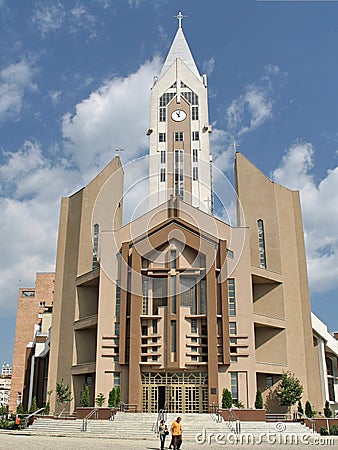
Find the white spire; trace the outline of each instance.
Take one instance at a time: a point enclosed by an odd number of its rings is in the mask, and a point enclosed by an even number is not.
[[[179,57],[190,69],[199,79],[200,75],[189,47],[183,32],[182,25],[182,20],[184,17],[180,11],[176,17],[179,21],[179,26],[176,34],[162,69],[160,76],[161,77],[175,61]]]

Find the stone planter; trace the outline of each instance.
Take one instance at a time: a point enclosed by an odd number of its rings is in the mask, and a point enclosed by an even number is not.
[[[237,416],[238,420],[243,421],[260,421],[265,422],[266,420],[266,410],[264,409],[233,409],[234,414]],[[222,416],[225,421],[228,421],[229,417],[230,411],[229,409],[223,409],[222,412]]]
[[[109,420],[113,414],[114,416],[117,412],[116,408],[104,407],[100,407],[102,408],[98,408],[97,413],[92,415],[89,419]],[[84,419],[89,413],[95,409],[94,407],[80,407],[76,408],[76,413],[77,419]]]

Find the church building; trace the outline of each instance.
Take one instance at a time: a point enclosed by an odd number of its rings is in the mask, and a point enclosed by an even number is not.
[[[229,388],[233,398],[248,408],[253,408],[257,389],[261,389],[268,411],[277,410],[270,392],[286,370],[295,374],[304,387],[303,401],[309,400],[316,410],[323,406],[317,354],[313,342],[304,240],[299,193],[274,183],[240,153],[236,151],[234,167],[238,208],[238,222],[234,227],[213,215],[212,162],[209,139],[212,131],[208,111],[208,78],[199,72],[182,29],[182,14],[178,13],[178,28],[160,74],[155,78],[151,93],[149,135],[149,178],[148,211],[126,224],[122,223],[124,171],[120,160],[117,156],[83,189],[62,200],[58,240],[48,379],[48,390],[54,390],[51,399],[51,411],[56,410],[55,385],[62,380],[72,391],[71,411],[78,407],[84,386],[88,384],[92,403],[99,392],[107,397],[113,386],[121,388],[121,400],[141,412],[156,412],[162,408],[174,413],[207,412],[210,404],[220,404],[223,389]]]

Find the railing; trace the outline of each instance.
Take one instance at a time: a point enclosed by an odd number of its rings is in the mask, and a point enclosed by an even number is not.
[[[81,431],[87,431],[88,425],[88,421],[94,414],[95,416],[96,421],[98,417],[98,412],[99,408],[94,408],[93,410],[89,412],[85,418],[83,418],[82,428]]]
[[[136,412],[137,406],[137,404],[129,404],[122,402],[120,402],[120,411],[123,412]]]
[[[279,414],[269,413],[270,414],[266,414],[266,421],[292,421],[292,415],[288,413],[283,413]]]
[[[152,430],[156,435],[158,432],[160,423],[163,419],[166,423],[167,419],[167,414],[168,414],[166,409],[160,409],[158,413],[157,418],[153,425]]]
[[[300,411],[297,411],[294,413],[293,420],[296,421],[300,420],[304,421],[306,420],[310,421],[311,425],[312,432],[316,433],[316,423],[313,419],[308,417],[304,414],[299,412]]]
[[[29,424],[29,420],[33,417],[37,415],[42,413],[45,409],[44,407],[43,407],[32,413],[28,415],[23,417],[23,423],[22,421],[23,427],[23,428],[27,428]]]
[[[240,434],[241,432],[241,423],[234,411],[233,409],[229,409],[228,422],[228,427],[232,429],[236,434]],[[235,422],[235,427],[233,427],[232,422]]]
[[[223,418],[222,413],[221,415],[222,410],[220,407],[213,402],[213,403],[209,405],[209,413],[211,417],[212,420],[218,423],[222,422]]]

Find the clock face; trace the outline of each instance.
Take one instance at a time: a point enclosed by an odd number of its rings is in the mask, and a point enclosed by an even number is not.
[[[171,115],[172,119],[177,122],[181,122],[182,121],[186,118],[186,114],[185,111],[181,110],[175,110]]]

